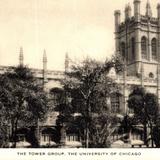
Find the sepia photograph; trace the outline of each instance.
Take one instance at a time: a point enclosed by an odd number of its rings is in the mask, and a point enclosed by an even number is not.
[[[154,0],[76,0],[0,0],[0,92],[0,148],[4,148],[8,149],[15,148],[57,148],[55,149],[82,148],[114,148],[119,149],[123,148],[127,149],[132,148],[140,149],[155,148],[160,148],[160,2]]]

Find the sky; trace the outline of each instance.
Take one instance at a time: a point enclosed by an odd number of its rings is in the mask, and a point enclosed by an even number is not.
[[[73,61],[81,60],[88,56],[98,60],[104,60],[111,55],[114,54],[115,49],[114,34],[114,10],[118,9],[121,10],[123,21],[124,12],[124,8],[127,3],[130,3],[132,7],[132,16],[133,14],[133,0],[0,0],[0,65],[4,65],[6,66],[11,65],[16,66],[19,62],[19,53],[20,47],[23,47],[24,57],[24,63],[30,67],[35,68],[42,68],[42,64],[43,50],[46,50],[48,61],[48,69],[53,70],[64,70],[64,60],[66,52]],[[151,5],[154,17],[156,17],[156,7],[159,0],[152,0]],[[144,9],[147,0],[141,0],[141,11],[143,15],[145,11]]]

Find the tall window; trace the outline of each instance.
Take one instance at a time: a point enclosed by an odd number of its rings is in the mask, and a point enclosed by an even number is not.
[[[141,42],[141,46],[142,58],[144,59],[148,59],[147,54],[147,41],[146,37],[142,37]]]
[[[135,58],[135,39],[133,37],[131,40],[131,52],[132,56],[131,54],[131,60],[134,60]]]
[[[156,38],[153,38],[151,42],[152,50],[152,58],[153,60],[157,60],[157,42]]]
[[[125,43],[123,41],[121,44],[121,53],[123,60],[125,57]]]
[[[120,95],[117,93],[115,93],[111,95],[111,112],[114,113],[118,113],[120,110]]]

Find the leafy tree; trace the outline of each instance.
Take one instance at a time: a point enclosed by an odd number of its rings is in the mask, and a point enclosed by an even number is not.
[[[155,144],[156,148],[160,148],[160,115],[158,114],[155,124],[153,127],[153,131],[152,132],[153,136],[152,137]]]
[[[55,142],[60,143],[61,139],[61,131],[63,126],[63,122],[67,120],[65,119],[69,119],[68,116],[68,115],[70,116],[69,112],[68,114],[69,108],[67,105],[65,95],[66,97],[65,91],[64,93],[64,89],[55,87],[55,88],[50,89],[50,95],[52,103],[52,110],[58,112],[59,112],[59,114],[56,121],[56,127],[57,135],[55,140],[53,141],[57,141]]]
[[[122,134],[126,134],[122,137],[122,140],[127,142],[129,139],[130,134],[129,136],[131,130],[133,130],[135,125],[134,118],[129,116],[130,115],[125,115],[120,123],[120,126],[118,130],[118,133]]]
[[[142,124],[144,128],[144,141],[146,145],[147,143],[147,125],[150,128],[151,132],[151,139],[153,139],[152,128],[153,130],[153,125],[155,125],[158,115],[158,103],[157,98],[154,94],[146,92],[144,89],[144,88],[139,87],[135,87],[133,90],[133,92],[129,95],[128,106],[129,108],[133,109],[134,113],[134,120],[135,120],[137,124]],[[153,147],[153,142],[152,145]]]
[[[110,60],[108,60],[104,63],[99,62],[88,58],[88,59],[84,60],[81,64],[75,65],[72,66],[71,71],[66,73],[66,77],[62,83],[64,87],[65,98],[66,100],[71,99],[71,103],[65,103],[62,105],[60,110],[64,113],[64,119],[57,119],[64,123],[68,125],[66,126],[72,125],[76,125],[82,138],[85,142],[86,147],[108,147],[108,138],[114,130],[115,126],[115,120],[114,116],[110,112],[107,101],[107,97],[111,97],[110,96],[111,91],[119,89],[118,88],[117,84],[110,78],[107,75],[112,67],[114,67],[118,73],[122,70],[122,63],[118,57],[114,57]],[[77,117],[73,116],[78,113]]]
[[[37,126],[38,124],[37,125],[38,120],[42,120],[44,118],[47,111],[47,98],[43,90],[43,87],[40,82],[37,81],[34,77],[31,71],[26,67],[18,66],[17,68],[13,69],[13,72],[9,72],[5,73],[2,75],[0,75],[0,104],[1,102],[0,108],[1,116],[5,117],[6,121],[11,129],[11,138],[14,142],[14,147],[16,147],[17,132],[18,128],[25,127]],[[4,126],[0,126],[2,129],[3,127]]]
[[[4,118],[4,114],[3,116],[1,112],[0,114],[0,147],[2,148],[3,147],[4,148],[8,146],[9,139],[8,130],[8,126],[5,116]]]

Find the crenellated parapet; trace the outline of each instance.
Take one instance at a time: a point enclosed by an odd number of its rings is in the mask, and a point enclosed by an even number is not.
[[[33,73],[34,77],[36,77],[39,81],[44,87],[44,90],[48,91],[52,88],[55,87],[59,87],[61,88],[62,86],[60,82],[62,80],[65,78],[65,73],[69,71],[70,59],[67,53],[66,54],[65,58],[64,71],[53,70],[49,70],[47,67],[47,62],[48,62],[47,58],[47,54],[45,48],[43,52],[42,63],[42,69],[30,68],[31,72]],[[3,74],[7,72],[13,72],[16,67],[17,66],[0,66],[0,74]],[[25,66],[24,61],[23,49],[24,48],[20,47],[19,58],[19,62],[18,66]]]
[[[64,71],[48,70],[46,72],[47,79],[50,80],[59,80],[64,79],[65,74]],[[31,68],[30,67],[31,71],[35,77],[39,79],[43,79],[44,78],[43,69],[39,69]],[[3,74],[7,72],[14,72],[12,71],[16,68],[13,66],[0,66],[0,74]]]

